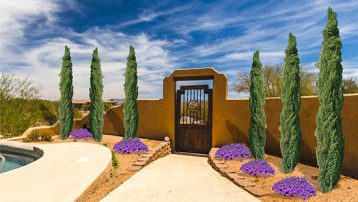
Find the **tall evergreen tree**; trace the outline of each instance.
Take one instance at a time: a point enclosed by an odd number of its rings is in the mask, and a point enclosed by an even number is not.
[[[256,159],[263,159],[265,153],[266,133],[265,135],[266,123],[266,119],[264,110],[265,96],[263,82],[262,69],[262,65],[260,61],[259,55],[259,51],[254,52],[252,67],[250,74],[250,98],[249,102],[250,112],[250,117],[249,140],[249,145],[251,152]]]
[[[125,78],[124,89],[125,93],[124,110],[124,119],[125,135],[124,133],[125,138],[128,138],[135,137],[137,132],[138,124],[137,99],[138,95],[137,76],[137,65],[134,47],[130,46],[129,54],[127,58],[127,65],[125,73]]]
[[[59,101],[59,110],[60,135],[62,139],[64,139],[68,138],[73,126],[73,115],[74,117],[73,110],[72,100],[73,94],[73,87],[72,83],[73,78],[72,73],[72,65],[70,53],[70,49],[66,46],[65,47],[65,51],[64,55],[62,59],[63,60],[60,75],[60,85],[59,83],[60,89],[61,97]]]
[[[292,172],[298,162],[300,155],[300,148],[302,136],[301,135],[300,121],[299,117],[300,103],[300,71],[298,51],[296,47],[296,40],[295,36],[289,33],[289,38],[288,45],[285,51],[286,56],[285,59],[285,63],[283,73],[283,80],[281,93],[282,105],[282,110],[280,116],[280,131],[281,135],[280,140],[280,145],[282,156],[282,168],[285,173]]]
[[[102,81],[103,77],[101,69],[100,60],[98,53],[98,49],[96,48],[93,52],[91,67],[90,86],[90,90],[89,94],[91,102],[90,103],[90,131],[93,135],[96,140],[100,142],[102,139],[103,117],[104,107],[102,98],[103,90],[103,85]]]
[[[338,23],[336,13],[330,8],[328,8],[328,18],[326,26],[323,32],[323,39],[319,62],[317,64],[319,71],[319,78],[317,83],[320,106],[318,112],[316,121],[317,125],[316,131],[317,143],[316,153],[318,166],[319,166],[319,175],[318,177],[319,187],[322,192],[326,192],[332,190],[338,182],[343,163],[344,151],[344,138],[342,128],[341,110],[343,103],[343,96],[342,73],[343,69],[341,63],[341,50],[342,46],[339,34]]]

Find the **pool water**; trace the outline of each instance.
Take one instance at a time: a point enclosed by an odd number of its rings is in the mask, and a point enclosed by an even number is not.
[[[7,172],[7,171],[15,169],[28,164],[36,160],[34,157],[22,155],[12,153],[8,153],[0,152],[0,155],[4,157],[3,159],[5,159],[5,163],[3,164],[2,169],[0,166],[0,173]]]

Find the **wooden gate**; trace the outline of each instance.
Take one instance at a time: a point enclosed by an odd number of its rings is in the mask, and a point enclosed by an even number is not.
[[[212,89],[209,89],[208,85],[193,85],[191,86],[181,86],[179,90],[177,90],[176,97],[176,119],[175,150],[178,152],[184,152],[197,153],[208,154],[211,148],[212,144],[212,136],[211,132],[212,124]]]

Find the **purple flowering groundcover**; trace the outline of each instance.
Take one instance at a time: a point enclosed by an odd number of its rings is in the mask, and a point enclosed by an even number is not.
[[[300,197],[305,200],[306,199],[312,196],[316,196],[317,193],[315,188],[303,177],[295,177],[285,178],[275,183],[272,188],[277,194],[280,194],[287,197]]]
[[[267,161],[263,160],[252,160],[242,165],[240,168],[243,172],[252,176],[268,177],[274,175],[275,173],[275,171],[270,165]]]
[[[89,139],[93,138],[93,136],[87,129],[83,128],[78,128],[80,129],[76,129],[72,131],[71,130],[70,136],[75,139]]]
[[[141,154],[149,151],[148,146],[141,141],[140,139],[136,138],[126,138],[122,140],[115,144],[113,150],[120,154]]]
[[[238,160],[242,161],[245,158],[250,158],[251,156],[250,152],[248,148],[245,144],[239,143],[235,144],[229,144],[222,147],[216,152],[215,156],[219,158],[222,158],[226,160]]]

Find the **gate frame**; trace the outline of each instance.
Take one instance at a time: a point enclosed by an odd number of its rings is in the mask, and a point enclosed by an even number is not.
[[[177,76],[173,78],[175,88],[174,89],[174,96],[175,94],[174,103],[174,132],[174,138],[175,136],[174,143],[174,148],[173,146],[174,153],[182,153],[194,155],[208,155],[206,154],[185,152],[177,151],[178,149],[179,137],[177,129],[177,119],[178,115],[177,104],[177,91],[176,87],[177,85],[177,81],[190,81],[207,80],[211,80],[213,85],[214,85],[214,75],[205,75],[203,76]],[[209,132],[210,133],[208,139],[209,145],[211,149],[212,145],[212,139],[213,133],[212,135],[213,119],[213,103],[214,91],[214,87],[208,89],[211,91],[210,105],[207,107],[210,107],[210,112],[208,115],[208,119],[210,119]]]

